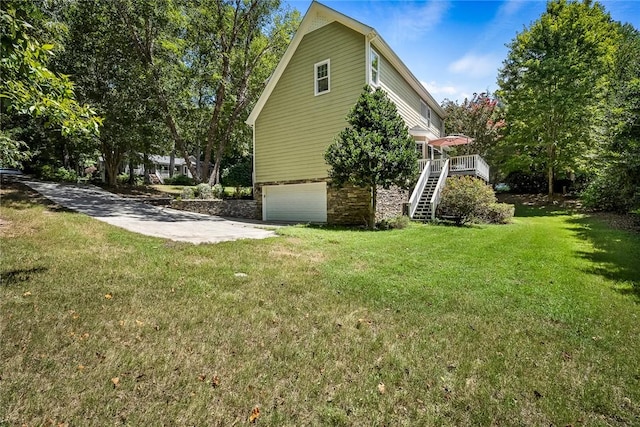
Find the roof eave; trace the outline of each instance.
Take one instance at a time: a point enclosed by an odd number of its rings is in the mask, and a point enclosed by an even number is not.
[[[371,27],[318,2],[313,0],[306,13],[295,35],[268,81],[261,95],[246,121],[250,126],[254,126],[261,111],[298,47],[302,39],[311,25],[315,13],[321,11],[329,18],[346,26],[370,39],[374,45],[391,63],[411,86],[441,118],[445,118],[445,112],[427,90],[377,32]]]
[[[366,35],[374,31],[374,29],[356,20],[345,15],[314,0],[307,10],[294,36],[271,76],[269,78],[262,93],[253,109],[245,122],[253,127],[260,113],[299,45],[302,39],[311,25],[316,12],[322,11],[327,17],[344,25],[359,33]]]
[[[427,103],[440,117],[444,118],[445,112],[442,108],[428,91],[397,55],[380,35],[376,32],[375,36],[372,40],[373,45],[385,56],[417,93],[421,95]]]

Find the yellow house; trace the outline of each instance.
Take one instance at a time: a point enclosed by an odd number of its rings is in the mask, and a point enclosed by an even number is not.
[[[354,187],[334,188],[328,185],[328,166],[324,159],[324,153],[339,132],[347,126],[345,118],[357,100],[365,84],[384,89],[397,107],[424,158],[431,158],[428,142],[444,136],[444,112],[434,99],[374,29],[319,3],[314,1],[305,15],[297,32],[268,82],[247,121],[253,129],[254,163],[254,193],[264,220],[350,224],[362,223],[368,217],[367,213],[370,206],[370,190]],[[379,193],[379,217],[401,214],[403,203],[409,202],[409,193],[397,189]],[[420,198],[414,195],[414,215]]]

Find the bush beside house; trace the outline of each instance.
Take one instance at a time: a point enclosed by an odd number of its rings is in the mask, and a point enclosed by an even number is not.
[[[443,190],[441,202],[438,208],[437,215],[442,218],[453,218],[458,224],[479,223],[486,223],[501,224],[508,223],[514,215],[514,205],[498,203],[493,189],[481,180],[470,176],[455,176],[447,178],[447,183]]]

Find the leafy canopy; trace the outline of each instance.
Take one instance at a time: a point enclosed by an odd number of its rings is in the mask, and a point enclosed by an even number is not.
[[[52,26],[39,8],[28,2],[7,0],[2,2],[0,13],[1,30],[0,34],[2,55],[0,63],[0,111],[3,116],[29,116],[43,120],[47,128],[56,129],[63,135],[80,134],[87,136],[96,135],[101,121],[89,107],[81,105],[76,101],[73,84],[67,76],[54,73],[47,67],[57,46],[53,43],[43,39],[51,35],[46,29]],[[30,157],[32,150],[23,142],[14,140],[12,129],[5,129],[4,123],[0,137],[0,148],[3,164],[13,166]]]
[[[546,12],[528,28],[521,32],[509,46],[510,50],[499,75],[500,97],[507,105],[506,120],[508,124],[506,138],[510,147],[513,170],[528,170],[547,171],[549,194],[553,192],[552,182],[557,171],[571,172],[580,166],[592,144],[592,126],[608,68],[614,54],[616,36],[610,17],[599,3],[556,1],[548,2]]]

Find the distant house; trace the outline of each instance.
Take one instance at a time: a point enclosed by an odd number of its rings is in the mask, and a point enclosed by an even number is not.
[[[167,178],[171,176],[170,172],[171,166],[171,160],[170,156],[150,155],[148,158],[150,165],[148,172],[151,180],[161,183]],[[173,176],[182,175],[192,178],[192,175],[187,166],[183,157],[174,157],[174,165]],[[141,176],[146,172],[143,164],[139,164],[133,170],[134,174]],[[189,156],[191,162],[195,165],[197,164],[195,156]],[[129,172],[129,165],[125,164],[124,167],[124,172],[128,174]]]
[[[361,93],[365,84],[385,90],[405,121],[422,159],[416,167],[423,171],[420,180],[412,195],[399,189],[379,193],[379,216],[400,214],[405,204],[414,219],[430,219],[435,209],[432,198],[437,196],[452,165],[452,159],[447,159],[443,147],[431,144],[444,136],[444,112],[434,99],[374,29],[319,3],[314,1],[305,15],[297,32],[262,93],[246,123],[253,127],[254,149],[254,194],[262,211],[262,220],[355,224],[364,222],[371,204],[369,189],[348,186],[338,189],[329,185],[328,166],[324,159],[324,152],[339,132],[347,126],[345,118]],[[475,162],[481,161],[477,155],[464,160],[477,175]]]

